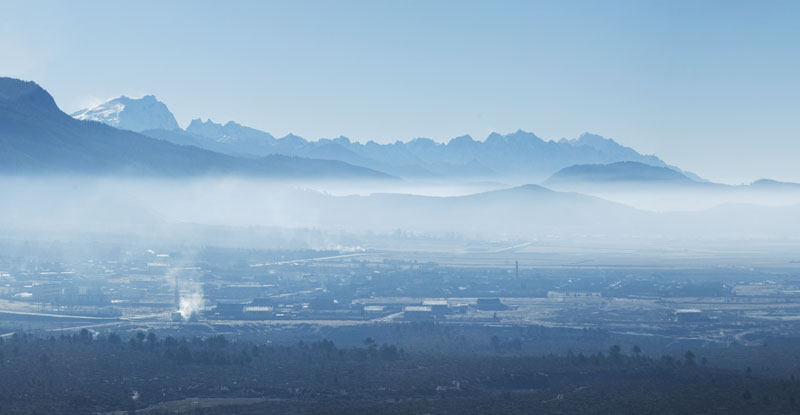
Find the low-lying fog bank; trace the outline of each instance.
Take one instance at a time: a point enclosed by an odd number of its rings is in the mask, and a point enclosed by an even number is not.
[[[571,192],[559,192],[535,185],[508,188],[498,183],[466,183],[454,186],[431,183],[312,182],[286,182],[231,178],[208,178],[171,180],[70,177],[0,177],[0,226],[5,234],[17,238],[91,234],[125,237],[142,236],[211,243],[242,238],[239,244],[263,244],[283,238],[288,241],[318,240],[306,245],[321,249],[331,246],[342,246],[341,239],[348,239],[348,246],[364,245],[358,242],[377,236],[418,235],[435,238],[469,238],[477,240],[527,240],[557,238],[565,240],[650,241],[723,241],[774,240],[796,241],[800,231],[800,205],[767,206],[737,203],[720,196],[718,203],[703,202],[713,207],[697,211],[657,212],[642,210],[620,203]],[[772,202],[786,195],[774,190]],[[716,196],[710,192],[703,196],[710,200]]]

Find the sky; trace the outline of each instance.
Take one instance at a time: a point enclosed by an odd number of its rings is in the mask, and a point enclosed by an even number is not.
[[[165,102],[184,128],[194,117],[222,122],[231,120],[281,136],[291,133],[311,139],[344,135],[358,141],[391,142],[425,136],[441,142],[466,133],[483,140],[490,132],[530,131],[545,139],[574,138],[584,132],[600,134],[715,181],[741,183],[764,177],[800,182],[800,1],[480,1],[145,1],[4,1],[0,2],[0,75],[36,81],[52,94],[63,111],[72,112],[121,95],[136,97],[152,93]]]

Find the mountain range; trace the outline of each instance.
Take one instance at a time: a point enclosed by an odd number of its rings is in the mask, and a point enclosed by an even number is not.
[[[153,99],[143,98],[149,103],[121,101],[108,107],[122,108],[111,121],[112,111],[88,111],[80,113],[86,118],[101,117],[104,123],[73,118],[60,110],[51,95],[37,84],[10,78],[0,78],[0,172],[37,174],[48,173],[68,173],[184,176],[189,175],[238,175],[280,177],[357,178],[385,179],[390,177],[383,173],[333,160],[319,160],[277,155],[255,158],[243,158],[219,153],[192,146],[183,146],[146,136],[136,132],[105,125],[114,122],[120,125],[153,125],[142,116],[147,108],[163,112],[166,108]],[[126,109],[135,108],[136,117],[126,116]]]
[[[135,104],[130,98],[122,97],[74,114],[77,118],[88,118],[125,129],[120,120],[136,119],[126,125],[151,137],[182,145],[191,145],[217,152],[243,157],[261,157],[274,154],[340,161],[406,178],[443,178],[488,179],[527,183],[540,181],[560,169],[577,164],[603,164],[621,161],[633,161],[658,167],[665,167],[682,173],[694,180],[703,180],[698,177],[667,164],[654,155],[643,155],[610,139],[587,133],[576,139],[544,140],[531,133],[520,130],[509,134],[491,133],[483,142],[468,135],[454,138],[446,143],[439,143],[427,138],[419,138],[406,142],[399,141],[388,144],[354,142],[346,137],[310,141],[292,134],[278,138],[266,132],[244,126],[232,121],[223,124],[195,119],[183,130],[175,127],[174,118],[164,104],[154,105],[152,96],[144,96]],[[152,112],[152,121],[146,121],[142,111],[145,107]]]
[[[603,137],[586,134],[574,140],[546,141],[522,130],[508,135],[492,134],[483,142],[464,136],[440,144],[426,138],[389,144],[355,143],[344,137],[311,141],[292,135],[281,138],[231,122],[224,125],[195,119],[186,129],[174,128],[174,116],[153,97],[120,100],[70,116],[61,111],[50,94],[35,83],[0,77],[0,173],[7,175],[36,175],[55,173],[44,180],[26,178],[20,184],[3,177],[5,189],[15,195],[0,206],[0,223],[16,227],[26,216],[38,223],[45,218],[82,227],[99,221],[125,223],[133,218],[151,218],[155,226],[162,221],[241,226],[259,225],[389,232],[399,229],[423,232],[529,236],[557,234],[588,235],[679,236],[690,231],[700,236],[729,235],[796,235],[798,227],[793,220],[800,207],[800,184],[761,180],[747,186],[731,186],[698,180],[652,156],[646,156]],[[263,181],[228,181],[229,176],[281,178],[348,178],[360,183],[369,179],[394,180],[386,171],[405,177],[530,177],[546,174],[545,187],[531,184],[469,195],[444,197],[383,193],[343,196],[302,189],[279,190],[286,180]],[[83,176],[150,176],[160,180],[109,182]],[[98,182],[85,190],[53,181]],[[204,177],[199,181],[164,181],[163,177]],[[685,209],[687,199],[702,209]],[[49,198],[59,201],[57,206],[40,203]],[[673,203],[672,212],[659,214]],[[36,204],[41,213],[30,215]],[[87,213],[87,199],[94,210]],[[148,110],[160,114],[148,118]]]
[[[45,178],[0,179],[0,185],[9,196],[0,203],[0,230],[28,233],[31,229],[46,233],[72,234],[89,232],[145,235],[149,238],[173,238],[176,224],[197,224],[205,229],[189,236],[193,242],[218,243],[221,234],[258,228],[314,230],[316,242],[360,244],[364,241],[355,236],[402,235],[493,240],[552,240],[560,244],[632,241],[639,247],[649,242],[682,244],[682,238],[713,240],[720,238],[748,239],[753,238],[796,238],[800,225],[795,219],[800,212],[800,205],[764,206],[742,203],[730,203],[695,211],[652,212],[596,197],[570,192],[554,191],[538,185],[527,185],[460,196],[439,197],[422,195],[381,193],[342,196],[284,185],[278,182],[205,178],[197,181],[147,180],[114,181],[91,177],[60,176]],[[245,239],[228,241],[238,247],[250,242]]]
[[[49,172],[108,173],[163,175],[250,175],[270,177],[386,179],[393,176],[410,179],[427,178],[461,179],[515,183],[539,182],[556,190],[573,191],[604,197],[603,189],[635,190],[644,183],[650,188],[677,188],[703,192],[725,192],[745,190],[750,193],[779,191],[796,194],[800,188],[799,184],[762,180],[747,186],[729,186],[711,183],[673,166],[652,155],[643,155],[610,139],[587,133],[576,139],[544,140],[531,133],[520,130],[510,134],[491,133],[483,142],[464,135],[442,144],[425,138],[387,144],[354,142],[345,137],[312,141],[293,135],[277,138],[268,133],[233,122],[222,124],[196,119],[182,130],[166,105],[150,94],[138,99],[123,97],[68,115],[61,111],[50,94],[35,83],[0,77],[0,171],[7,173],[45,173]]]

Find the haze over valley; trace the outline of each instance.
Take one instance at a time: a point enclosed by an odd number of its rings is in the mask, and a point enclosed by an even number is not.
[[[234,229],[259,227],[356,234],[405,232],[412,235],[439,238],[456,236],[473,240],[532,240],[560,237],[579,245],[583,236],[622,240],[673,240],[685,244],[769,238],[791,241],[800,224],[793,220],[800,206],[800,185],[766,180],[736,186],[714,183],[598,135],[586,134],[574,140],[546,141],[524,131],[502,135],[495,132],[481,142],[464,136],[442,144],[425,139],[385,144],[352,142],[346,138],[309,140],[294,136],[274,138],[270,134],[230,122],[223,125],[195,120],[183,131],[166,106],[151,95],[136,99],[122,97],[69,116],[60,111],[51,96],[35,83],[6,78],[0,80],[2,103],[0,131],[3,148],[4,189],[12,196],[3,205],[2,225],[15,230],[36,229],[40,232],[134,232],[179,225],[228,227]]]
[[[800,2],[645,1],[393,2],[336,1],[132,2],[9,0],[0,11],[0,413],[71,415],[494,414],[784,414],[800,412],[800,174],[796,165]]]

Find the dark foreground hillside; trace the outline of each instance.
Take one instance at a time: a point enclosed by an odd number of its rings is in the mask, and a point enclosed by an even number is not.
[[[199,339],[158,338],[155,334],[141,333],[128,340],[113,334],[93,339],[88,331],[68,336],[40,338],[24,335],[8,336],[0,346],[0,399],[4,414],[180,413],[203,414],[399,414],[412,413],[453,414],[592,413],[596,414],[785,413],[800,411],[800,382],[759,378],[747,373],[708,368],[689,352],[680,357],[666,356],[656,359],[628,354],[613,345],[605,354],[530,357],[477,355],[461,356],[408,353],[392,345],[365,340],[363,347],[341,348],[327,340],[290,346],[276,346],[231,342],[221,336]]]

